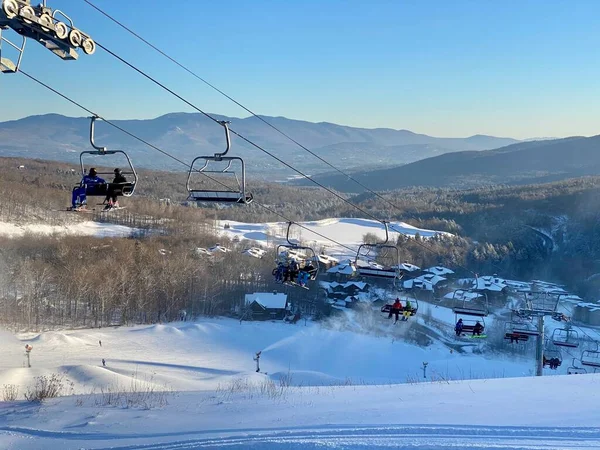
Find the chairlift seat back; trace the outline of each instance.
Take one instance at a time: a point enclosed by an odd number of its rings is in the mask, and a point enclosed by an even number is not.
[[[105,185],[94,185],[86,188],[86,195],[93,196],[107,195],[109,192],[115,195],[120,196],[129,197],[133,195],[138,181],[138,176],[132,163],[127,153],[121,150],[100,150],[96,151],[83,151],[80,155],[80,165],[82,177],[86,176],[86,167],[84,161],[85,155],[102,157],[101,166],[105,167],[109,166],[108,161],[104,161],[105,156],[123,155],[125,159],[121,158],[117,163],[126,163],[128,167],[121,170],[121,173],[128,181],[124,183],[113,183],[110,178],[115,176],[114,170],[106,171],[99,169],[96,173],[107,182]],[[114,164],[109,167],[119,167],[120,164]]]
[[[194,159],[190,166],[186,186],[188,193],[188,200],[200,202],[229,203],[250,204],[253,200],[253,195],[245,190],[245,164],[241,157],[201,156]],[[200,188],[196,181],[197,177],[206,177],[218,185],[210,189]],[[220,175],[232,175],[236,182],[236,188],[231,188]],[[210,162],[223,162],[228,163],[224,169],[218,170],[210,167]],[[239,172],[230,169],[232,164],[239,161],[240,168]],[[204,163],[201,167],[195,168],[198,162]],[[238,179],[238,172],[240,176]]]

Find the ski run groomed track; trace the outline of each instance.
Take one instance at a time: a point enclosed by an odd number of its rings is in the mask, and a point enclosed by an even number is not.
[[[50,400],[40,404],[22,401],[0,403],[0,449],[109,449],[360,449],[383,448],[416,449],[555,449],[600,448],[600,375],[529,377],[530,361],[503,359],[497,355],[452,354],[439,344],[424,349],[396,340],[322,327],[318,324],[244,323],[227,319],[207,319],[192,323],[55,332],[14,336],[6,332],[0,335],[4,356],[0,364],[0,385],[15,384],[24,392],[35,376],[62,373],[73,382],[73,395]],[[107,386],[126,391],[140,385],[172,391],[165,396],[167,403],[106,404]],[[31,368],[23,367],[23,343],[33,345]],[[255,373],[254,351],[263,350],[260,368],[268,373]],[[429,361],[427,380],[423,380],[422,361]],[[470,379],[476,375],[496,378]],[[108,366],[102,367],[101,358],[105,358]]]

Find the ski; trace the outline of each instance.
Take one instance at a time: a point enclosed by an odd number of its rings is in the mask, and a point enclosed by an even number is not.
[[[103,209],[99,211],[103,213],[108,213],[110,212],[119,210],[126,209],[126,207],[111,207],[113,208]]]

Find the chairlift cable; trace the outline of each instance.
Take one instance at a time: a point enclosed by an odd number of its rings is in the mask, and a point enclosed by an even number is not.
[[[300,170],[296,168],[241,134],[230,128],[229,131],[247,143],[271,157],[313,183],[362,213],[374,220],[381,223],[385,222],[364,209],[346,199],[341,195],[319,182],[315,180]],[[157,85],[203,115],[218,124],[219,120],[201,109],[191,102],[133,64],[123,58],[100,43],[96,42],[96,45],[101,48],[112,56]],[[441,257],[441,253],[421,242],[415,240],[416,243],[423,248]],[[463,266],[457,265],[462,269],[475,275],[475,272]],[[400,230],[394,229],[398,233],[408,237],[406,233]],[[492,284],[502,287],[499,284],[493,283]]]
[[[353,177],[348,173],[337,167],[319,155],[314,152],[270,122],[256,113],[252,110],[190,69],[134,31],[108,13],[97,6],[88,0],[83,1],[109,19],[141,41],[199,80],[240,107],[259,120],[319,160],[357,184],[361,187],[379,198],[399,211],[402,211],[397,205],[387,199],[377,192],[368,187]]]
[[[359,181],[348,173],[334,165],[314,152],[270,122],[256,113],[251,109],[199,75],[188,67],[177,60],[140,35],[110,14],[94,4],[89,0],[82,0],[110,20],[125,30],[163,56],[223,96],[289,140],[339,173],[343,175],[396,210],[406,215],[406,211],[402,210],[399,206]],[[303,174],[300,174],[319,186],[324,187],[319,183]],[[232,130],[232,132],[253,145],[255,144],[250,142]],[[415,220],[419,220],[416,216],[409,214],[407,215]],[[492,262],[491,265],[497,269],[502,270],[501,268]],[[295,170],[284,162],[276,158],[278,161]],[[407,235],[399,230],[393,230],[401,234]],[[460,267],[474,274],[475,272]]]
[[[189,168],[189,165],[182,160],[170,153],[160,148],[109,120],[91,110],[40,80],[21,70],[19,71],[28,78],[56,94],[76,106],[90,114],[97,117],[113,127],[155,150]],[[281,218],[286,222],[292,222],[304,229],[318,236],[354,253],[357,251],[350,247],[324,235],[288,218],[282,214],[265,205],[258,202],[252,202],[275,215]],[[199,172],[206,177],[226,188],[231,189],[229,186],[219,180],[217,180],[203,172]]]
[[[383,223],[384,222],[371,213],[347,200],[341,195],[319,182],[314,180],[305,173],[291,165],[264,148],[243,135],[237,132],[233,129],[229,127],[229,131],[250,145],[261,151],[279,162],[286,167],[292,170],[315,184],[349,205],[353,207],[362,213],[376,221]],[[97,46],[140,74],[191,107],[216,123],[220,123],[217,119],[165,85],[123,58],[100,43],[96,42]]]
[[[232,97],[156,46],[108,13],[97,6],[89,0],[82,0],[87,4],[144,43],[199,80],[225,97],[268,126],[339,173],[343,175],[367,191],[383,201],[398,211],[407,214],[399,206],[372,189],[368,187],[353,177],[348,173],[337,167],[305,146],[237,100]],[[361,208],[345,199],[322,184],[296,169],[248,139],[231,129],[231,132],[253,146],[264,152],[278,161],[287,167],[295,171],[305,178],[339,198],[377,221],[384,222],[370,214],[366,212]],[[144,73],[117,55],[101,45],[97,43],[97,45],[121,61],[160,86],[209,118],[216,121],[216,119],[193,105],[186,100]],[[422,247],[441,256],[439,252],[421,243],[417,243]],[[457,266],[475,275],[475,272],[459,265]],[[407,236],[404,232],[394,229],[397,233]],[[492,266],[501,270],[501,268],[492,262]],[[416,220],[419,220],[415,215],[408,215]]]

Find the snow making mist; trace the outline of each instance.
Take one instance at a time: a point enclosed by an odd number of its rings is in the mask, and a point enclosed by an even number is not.
[[[295,341],[298,340],[298,334],[297,334],[280,340],[268,346],[264,349],[263,348],[262,353],[265,353],[274,350],[278,349],[287,345],[289,345]]]

